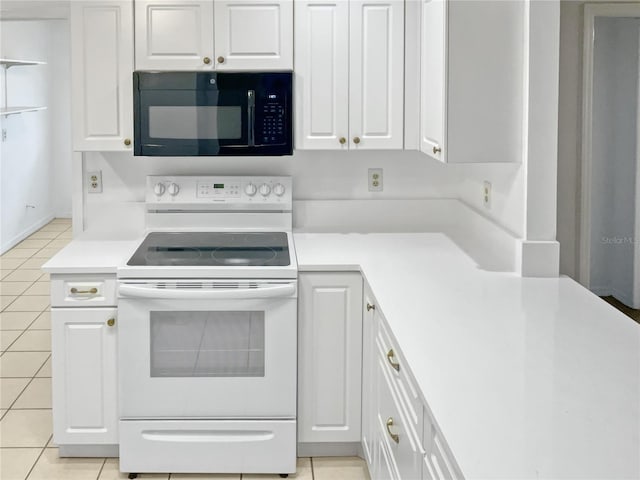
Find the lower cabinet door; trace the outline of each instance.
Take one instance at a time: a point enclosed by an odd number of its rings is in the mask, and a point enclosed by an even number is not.
[[[374,445],[376,409],[375,395],[376,387],[375,381],[376,375],[376,322],[377,318],[375,314],[376,308],[374,298],[368,286],[365,287],[363,303],[363,326],[362,381],[362,415],[361,424],[362,438],[361,440],[364,457],[368,465],[370,471],[374,470],[375,460],[375,450]]]
[[[118,444],[118,437],[116,331],[116,308],[52,308],[52,386],[54,442],[63,445],[102,444]]]
[[[359,273],[345,272],[334,273],[326,272],[303,273],[299,275],[298,411],[298,441],[302,443],[331,442],[361,442],[361,383],[362,341],[362,278]]]

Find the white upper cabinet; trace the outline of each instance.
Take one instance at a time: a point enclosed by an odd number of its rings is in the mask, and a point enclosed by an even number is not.
[[[403,149],[404,57],[404,0],[350,0],[350,60],[351,64],[350,79],[350,136],[351,148],[364,149]]]
[[[77,151],[126,151],[132,149],[133,121],[132,74],[133,70],[133,6],[131,0],[123,1],[71,1],[70,19],[71,33],[71,74],[73,94],[73,148]]]
[[[201,70],[214,69],[213,1],[163,0],[135,0],[135,64],[137,70],[152,70],[156,69],[171,70]]]
[[[199,1],[179,0],[135,0],[136,42],[136,70],[291,70],[293,66],[293,0],[272,1],[268,0]]]
[[[421,53],[421,120],[420,147],[425,154],[442,161],[452,163],[520,162],[522,157],[524,30],[524,2],[461,0],[422,0]]]
[[[247,69],[270,70],[291,70],[293,66],[293,0],[274,1],[270,0],[244,0],[222,1],[215,0],[214,4],[216,69],[221,70],[242,70]]]
[[[317,0],[296,1],[295,23],[296,119],[296,149],[403,149],[404,79],[404,0],[341,0],[325,2]]]
[[[313,0],[296,2],[295,23],[296,117],[296,149],[348,149],[349,125],[349,59],[348,55],[349,31],[349,5],[347,1],[341,0],[326,2]]]

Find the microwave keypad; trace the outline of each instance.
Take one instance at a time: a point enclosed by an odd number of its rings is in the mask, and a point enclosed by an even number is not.
[[[282,143],[284,140],[284,108],[280,105],[270,105],[268,104],[263,107],[262,142],[264,144]]]

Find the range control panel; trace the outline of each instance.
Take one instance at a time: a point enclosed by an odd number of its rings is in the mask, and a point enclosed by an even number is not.
[[[214,203],[229,206],[236,209],[246,205],[249,210],[252,206],[261,205],[261,209],[268,206],[273,205],[274,209],[290,209],[292,200],[291,187],[291,177],[276,177],[198,176],[147,176],[146,200],[147,204],[172,204],[176,205],[189,204],[205,205]]]

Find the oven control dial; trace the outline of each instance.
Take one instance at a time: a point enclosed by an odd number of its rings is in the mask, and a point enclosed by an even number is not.
[[[260,186],[259,190],[261,195],[265,197],[269,195],[271,192],[271,187],[265,183],[264,183]]]
[[[246,195],[250,196],[251,197],[255,195],[257,191],[257,187],[254,184],[250,183],[246,185],[244,190],[245,190]]]
[[[158,197],[162,196],[165,192],[166,188],[164,184],[162,183],[157,183],[154,187],[154,192]]]
[[[168,187],[168,192],[171,196],[175,196],[179,193],[180,189],[179,185],[175,183],[171,183]]]
[[[285,188],[282,184],[278,183],[273,188],[273,192],[278,196],[282,196],[285,192]]]

